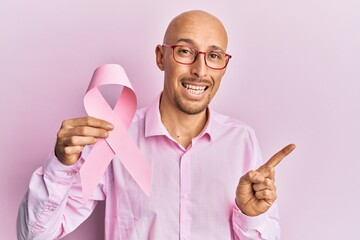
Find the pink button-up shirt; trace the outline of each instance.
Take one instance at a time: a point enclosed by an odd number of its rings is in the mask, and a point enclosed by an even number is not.
[[[36,170],[31,179],[28,191],[20,207],[17,226],[18,239],[37,239],[41,240],[56,239],[64,236],[80,225],[92,212],[98,201],[106,200],[105,225],[105,239],[149,240],[186,240],[279,239],[280,233],[276,203],[265,213],[256,217],[248,217],[241,213],[234,203],[236,187],[241,176],[251,169],[257,168],[262,162],[257,141],[252,129],[238,121],[209,110],[209,118],[205,128],[192,142],[186,150],[171,137],[161,122],[159,110],[159,97],[151,106],[137,111],[129,131],[131,135],[145,157],[149,161],[152,170],[151,195],[147,197],[128,173],[117,157],[113,159],[87,205],[83,206],[80,180],[78,171],[92,147],[84,148],[81,158],[74,166],[63,166],[52,153],[44,166]]]

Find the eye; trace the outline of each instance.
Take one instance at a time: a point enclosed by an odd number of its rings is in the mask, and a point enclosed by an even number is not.
[[[185,48],[181,49],[180,48],[179,52],[185,54],[186,54],[190,52],[188,49],[183,49]]]
[[[177,47],[176,51],[179,56],[183,56],[183,57],[187,56],[191,56],[195,53],[194,52],[191,48],[187,47],[186,47],[181,46]]]
[[[223,57],[221,53],[217,52],[210,52],[209,51],[208,56],[211,60],[221,60]]]

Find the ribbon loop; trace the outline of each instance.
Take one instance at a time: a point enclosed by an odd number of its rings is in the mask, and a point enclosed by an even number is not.
[[[111,122],[114,126],[114,130],[109,132],[109,137],[105,140],[99,138],[80,170],[80,175],[82,183],[83,197],[83,203],[85,204],[96,187],[109,164],[116,154],[126,169],[148,197],[150,193],[151,170],[148,162],[145,160],[140,151],[127,132],[136,110],[137,101],[135,93],[124,70],[120,65],[112,64],[106,64],[96,69],[89,85],[87,92],[84,97],[84,105],[88,115]],[[119,85],[124,86],[113,110],[97,88],[104,85]]]

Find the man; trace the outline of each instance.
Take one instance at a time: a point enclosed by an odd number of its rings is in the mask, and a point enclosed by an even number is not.
[[[164,85],[162,93],[148,108],[138,110],[129,129],[130,134],[150,164],[152,172],[151,194],[148,198],[125,169],[117,157],[113,159],[87,205],[83,207],[81,188],[78,171],[91,149],[90,145],[94,144],[98,138],[106,138],[113,127],[111,123],[90,117],[65,120],[58,133],[54,152],[41,168],[36,171],[31,180],[29,189],[20,208],[18,219],[18,239],[55,239],[63,236],[72,231],[88,217],[96,206],[97,201],[106,200],[105,227],[105,239],[154,239],[158,240],[181,239],[215,240],[234,239],[279,239],[280,233],[276,203],[276,189],[274,183],[274,167],[289,153],[294,149],[294,145],[289,145],[263,165],[257,141],[252,129],[242,123],[210,110],[208,106],[218,89],[230,57],[226,52],[228,42],[226,30],[217,18],[203,11],[190,11],[181,14],[172,20],[167,29],[162,44],[156,47],[156,63],[160,70],[164,72]]]

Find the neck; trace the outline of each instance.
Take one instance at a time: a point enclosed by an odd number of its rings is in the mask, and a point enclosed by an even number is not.
[[[204,127],[207,121],[207,112],[206,110],[198,114],[191,115],[181,111],[177,108],[172,106],[171,107],[167,100],[166,102],[162,97],[160,103],[160,108],[161,120],[163,124],[166,128],[170,135],[179,143],[185,148],[186,148],[190,145],[193,138],[200,134]]]

